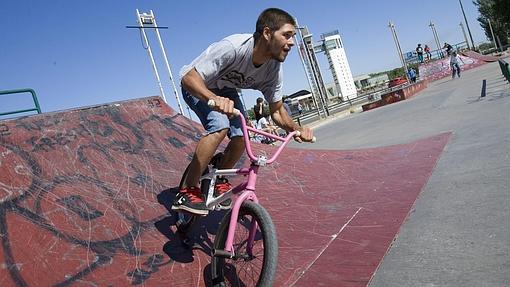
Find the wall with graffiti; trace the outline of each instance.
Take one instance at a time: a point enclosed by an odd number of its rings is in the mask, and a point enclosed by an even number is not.
[[[450,64],[449,57],[420,65],[419,69],[419,73],[420,79],[425,79],[429,81],[433,81],[444,78],[449,76],[451,77],[452,72],[449,62]],[[458,55],[460,59],[459,64],[462,72],[463,71],[477,67],[485,63],[483,60],[476,59],[462,55]]]

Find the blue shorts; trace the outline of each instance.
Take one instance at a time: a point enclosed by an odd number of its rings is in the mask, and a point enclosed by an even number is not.
[[[206,131],[206,134],[210,134],[222,130],[229,128],[228,137],[230,138],[243,136],[241,125],[240,117],[234,117],[230,119],[224,114],[216,111],[209,107],[206,102],[200,100],[192,95],[182,87],[182,94],[185,101],[188,105],[197,115]],[[234,101],[234,107],[239,110],[245,115],[245,111],[236,89],[229,88],[210,90],[218,96],[228,98]]]

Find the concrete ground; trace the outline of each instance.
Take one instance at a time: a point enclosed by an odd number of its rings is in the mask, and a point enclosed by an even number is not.
[[[366,112],[350,115],[346,117],[326,120],[315,126],[314,131],[319,141],[312,145],[298,145],[302,148],[323,149],[362,149],[404,143],[449,131],[454,132],[433,173],[384,259],[368,286],[509,286],[510,278],[510,86],[504,79],[496,61],[462,73],[460,79],[445,78],[429,84],[428,88],[410,99]],[[485,98],[480,98],[482,79],[487,79],[487,94]]]

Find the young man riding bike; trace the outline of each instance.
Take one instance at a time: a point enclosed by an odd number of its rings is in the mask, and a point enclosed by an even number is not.
[[[311,129],[299,127],[287,113],[282,103],[282,64],[294,44],[293,39],[296,30],[295,21],[291,15],[279,8],[270,8],[263,11],[258,17],[255,34],[234,34],[211,45],[189,65],[183,67],[181,71],[181,84],[184,100],[199,118],[206,131],[206,135],[198,142],[184,185],[177,196],[172,206],[172,210],[185,211],[199,215],[207,215],[208,211],[202,194],[198,185],[202,171],[206,168],[221,142],[228,136],[230,140],[218,165],[220,169],[231,169],[241,156],[244,150],[243,134],[239,117],[233,117],[234,108],[246,114],[236,89],[252,89],[261,91],[269,105],[271,117],[275,124],[287,131],[300,130],[300,136],[294,139],[299,142],[312,141],[313,133]],[[226,178],[216,180],[215,196],[228,192],[232,187]],[[231,199],[220,204],[223,209],[231,208]],[[207,103],[212,99],[215,103],[215,108],[209,107]]]

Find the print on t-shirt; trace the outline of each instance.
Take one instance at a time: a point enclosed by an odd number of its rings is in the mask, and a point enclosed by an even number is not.
[[[227,81],[231,83],[236,87],[240,88],[244,88],[251,87],[254,82],[254,80],[251,76],[245,79],[245,76],[241,73],[236,70],[234,70],[229,72],[221,78],[223,79],[221,80]]]

